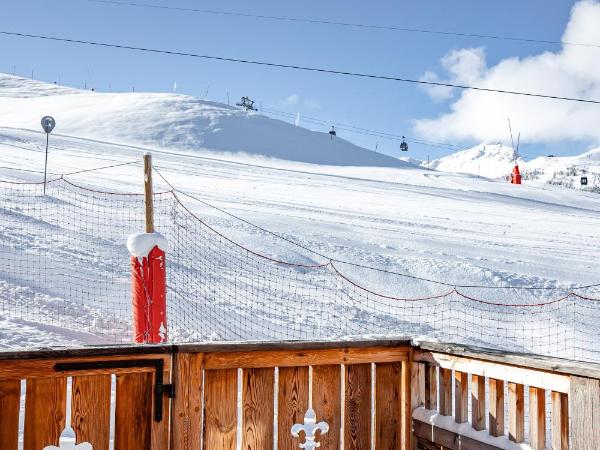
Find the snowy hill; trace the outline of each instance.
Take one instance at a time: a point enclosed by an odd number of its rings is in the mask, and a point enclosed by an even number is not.
[[[449,172],[474,174],[490,178],[500,178],[505,176],[511,172],[516,161],[520,166],[525,161],[510,147],[504,146],[500,144],[489,144],[483,143],[472,148],[454,153],[436,160],[431,161],[430,168],[440,171]]]
[[[522,171],[523,177],[527,180],[538,181],[547,184],[557,185],[570,188],[593,191],[600,191],[600,148],[589,151],[580,155],[568,157],[542,157],[536,158],[526,163]],[[588,185],[581,185],[581,177],[586,177],[588,181]]]
[[[2,126],[38,130],[41,117],[45,115],[53,115],[57,122],[56,133],[132,145],[190,150],[207,149],[220,152],[240,152],[287,160],[320,164],[350,166],[402,167],[408,165],[394,158],[365,149],[339,138],[332,138],[326,133],[315,132],[252,112],[247,112],[238,108],[183,95],[147,93],[101,93],[68,88],[8,75],[0,74],[0,122]]]

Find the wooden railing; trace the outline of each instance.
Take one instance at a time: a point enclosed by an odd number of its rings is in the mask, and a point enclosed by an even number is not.
[[[569,445],[568,400],[571,381],[570,376],[539,369],[528,368],[433,351],[418,349],[414,352],[413,378],[417,386],[414,390],[413,407],[413,427],[416,438],[425,442],[437,444],[449,449],[480,449],[483,441],[488,449],[512,448],[507,440],[516,444],[525,443],[535,450],[544,450],[548,442],[554,450],[566,450]],[[551,430],[551,439],[547,439],[547,429]],[[550,407],[547,411],[547,392],[549,396]],[[457,426],[469,422],[469,427]],[[453,419],[444,421],[444,416]],[[529,407],[525,410],[526,399]],[[528,434],[525,428],[528,423]]]
[[[357,342],[207,344],[203,345],[95,348],[73,350],[0,353],[0,450],[16,450],[20,444],[26,450],[37,450],[60,445],[61,433],[70,423],[77,443],[88,442],[94,450],[130,450],[295,449],[308,438],[301,430],[298,437],[291,434],[292,425],[304,426],[307,410],[314,410],[317,422],[327,422],[328,431],[318,430],[314,436],[321,449],[442,449],[467,450],[523,448],[523,444],[535,449],[600,449],[600,368],[594,365],[435,344],[412,345],[409,341],[363,341]]]

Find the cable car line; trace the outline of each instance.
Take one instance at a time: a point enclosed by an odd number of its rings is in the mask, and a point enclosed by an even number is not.
[[[366,135],[399,141],[405,139],[411,142],[428,146],[454,150],[463,149],[466,147],[465,146],[425,140],[417,138],[403,136],[390,133],[377,131],[337,122],[333,122],[308,116],[301,116],[301,120],[307,122],[320,125],[327,126],[335,125],[339,129],[348,131],[353,133]],[[297,115],[274,109],[262,107],[262,111],[272,114],[286,116],[291,118]]]
[[[281,21],[328,25],[357,28],[402,32],[440,35],[445,36],[470,37],[476,38],[545,44],[551,44],[597,48],[600,48],[600,44],[590,43],[584,43],[556,40],[530,38],[513,36],[493,35],[474,33],[458,32],[443,30],[439,30],[370,24],[298,17],[254,14],[232,11],[178,7],[161,4],[151,4],[136,2],[130,2],[110,0],[87,0],[88,2],[93,3],[135,7],[200,13],[205,14],[241,17]]]
[[[95,46],[107,48],[113,48],[158,54],[162,54],[238,63],[277,68],[281,68],[320,73],[348,76],[369,79],[374,79],[424,85],[450,87],[459,89],[519,96],[576,102],[581,103],[600,104],[600,100],[588,99],[538,93],[489,88],[440,82],[426,81],[400,77],[347,71],[345,70],[329,69],[291,64],[287,64],[245,59],[199,54],[179,51],[155,49],[121,44],[116,44],[59,37],[6,31],[0,30],[1,35],[45,40]]]

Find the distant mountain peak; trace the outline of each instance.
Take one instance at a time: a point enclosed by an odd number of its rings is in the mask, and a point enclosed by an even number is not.
[[[510,173],[515,163],[522,164],[525,162],[519,154],[512,148],[499,143],[482,143],[472,148],[456,152],[441,158],[431,161],[429,168],[437,170],[450,172],[465,173],[479,175],[490,178],[500,178]]]

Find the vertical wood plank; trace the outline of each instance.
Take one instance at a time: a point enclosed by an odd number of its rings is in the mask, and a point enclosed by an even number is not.
[[[242,439],[242,448],[247,450],[262,449],[272,449],[274,444],[273,440],[274,436],[274,368],[244,369],[243,376],[242,398],[243,406]]]
[[[93,375],[91,376],[77,376],[72,378],[71,419],[71,425],[75,433],[77,444],[87,442],[91,444],[94,450],[109,450],[110,426],[111,375]]]
[[[429,410],[437,410],[438,405],[437,398],[437,367],[427,364],[425,366],[425,408]]]
[[[18,445],[20,400],[21,384],[21,380],[5,380],[0,382],[0,449],[17,450]]]
[[[402,448],[402,398],[401,387],[402,363],[376,364],[375,401],[375,448],[383,450],[394,450]]]
[[[401,434],[402,440],[401,447],[405,449],[411,449],[412,447],[413,436],[412,429],[412,411],[411,406],[412,402],[411,395],[411,389],[413,349],[409,348],[409,358],[401,363],[401,420]]]
[[[411,378],[411,409],[413,410],[419,407],[425,407],[425,368],[424,364],[420,363],[414,363],[414,361],[412,365]]]
[[[287,367],[279,369],[278,396],[278,446],[279,450],[294,450],[298,448],[299,438],[293,438],[291,434],[291,429],[294,424],[299,423],[303,423],[304,416],[308,408],[309,377],[308,372],[308,367]]]
[[[60,436],[65,427],[66,405],[66,378],[62,377],[42,379],[28,379],[26,383],[26,402],[24,432],[24,450],[39,450],[49,445],[58,446]]]
[[[151,443],[152,402],[153,398],[152,385],[153,374],[149,372],[116,375],[115,433],[115,450],[149,450]]]
[[[471,390],[472,408],[471,406],[472,415],[471,422],[474,429],[479,431],[485,429],[485,409],[486,405],[485,392],[485,376],[472,375],[471,384]]]
[[[468,418],[468,374],[463,372],[455,371],[454,376],[454,381],[455,389],[454,396],[455,403],[454,407],[455,411],[455,421],[458,423],[462,423],[467,422]]]
[[[169,443],[170,417],[170,408],[171,402],[169,398],[166,394],[163,394],[161,399],[162,403],[163,419],[159,422],[152,420],[151,427],[151,450],[161,450],[168,449]],[[163,383],[170,383],[171,375],[170,371],[164,369],[163,374]],[[152,401],[152,417],[154,417],[154,401]],[[154,379],[155,375],[153,372],[153,378],[152,385],[154,386],[155,382]]]
[[[513,383],[509,383],[509,440],[519,443],[524,441],[524,386],[521,384]]]
[[[330,428],[328,433],[318,438],[318,440],[321,444],[320,448],[330,450],[338,450],[340,446],[341,408],[341,365],[313,366],[313,380],[312,384],[313,406],[318,421],[323,420],[329,424]]]
[[[174,357],[173,372],[173,382],[176,390],[176,394],[171,407],[171,450],[200,450],[202,417],[202,353],[176,353]]]
[[[441,415],[450,416],[452,415],[452,369],[439,368],[439,411]]]
[[[571,444],[573,449],[580,450],[596,450],[596,445],[600,440],[600,384],[598,380],[572,376],[571,377],[569,396],[569,414],[571,418]]]
[[[535,450],[542,450],[545,448],[546,438],[546,428],[545,424],[546,416],[546,407],[545,390],[540,388],[530,387],[529,390],[529,412],[530,434],[530,446]]]
[[[205,406],[204,417],[204,450],[235,450],[237,441],[236,430],[237,432],[237,369],[205,370],[204,387]]]
[[[345,365],[345,401],[344,450],[358,450],[369,449],[371,446],[371,366],[370,364]]]
[[[504,435],[504,424],[505,420],[504,411],[504,381],[490,378],[489,381],[489,431],[491,435],[496,437]]]
[[[552,407],[551,414],[551,432],[552,450],[568,450],[569,442],[569,429],[568,406],[568,398],[566,394],[555,392],[551,392],[551,403]]]

